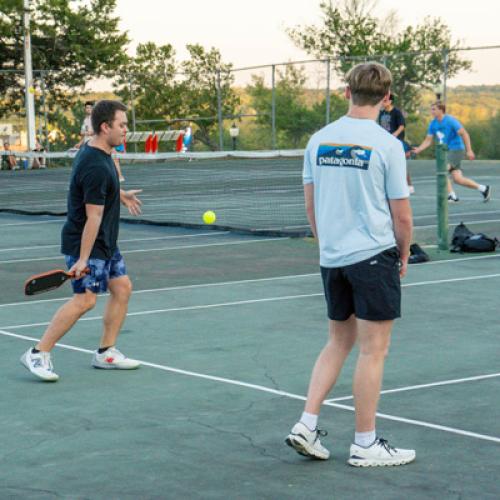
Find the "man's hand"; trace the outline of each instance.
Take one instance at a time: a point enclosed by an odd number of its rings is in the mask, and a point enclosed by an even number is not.
[[[468,160],[473,160],[475,159],[475,155],[473,151],[472,150],[468,150],[466,153],[466,158],[467,156]]]
[[[87,260],[81,258],[70,268],[69,272],[70,274],[74,274],[75,279],[78,279],[84,276],[86,273],[88,266]]]
[[[137,199],[137,194],[142,192],[142,190],[129,190],[127,191],[121,190],[121,201],[128,210],[130,214],[136,216],[141,214],[141,207],[142,203],[138,197]]]
[[[418,155],[420,153],[420,149],[419,151],[418,147],[414,147],[411,149],[411,153],[414,155]]]
[[[400,278],[402,278],[406,275],[407,271],[408,263],[408,256],[404,257],[401,257],[400,260]]]

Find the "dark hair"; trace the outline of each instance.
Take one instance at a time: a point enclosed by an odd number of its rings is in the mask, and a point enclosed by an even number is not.
[[[389,99],[387,99],[391,102],[394,102],[394,96],[391,92],[389,95]]]
[[[346,82],[351,92],[352,104],[360,106],[364,106],[368,105],[373,106],[379,103],[389,91],[392,80],[392,76],[389,70],[381,64],[374,62],[368,62],[359,64],[352,68],[346,75]]]
[[[94,102],[92,101],[86,101],[84,107],[85,105],[85,107],[89,105],[92,106],[94,105]]]
[[[99,134],[101,130],[101,124],[106,123],[111,127],[117,111],[122,111],[126,112],[127,108],[124,104],[119,101],[111,100],[100,100],[94,107],[91,114],[91,121],[93,130],[95,134]]]
[[[446,113],[446,106],[443,102],[438,100],[439,101],[436,101],[431,105],[437,107],[439,109],[444,113]]]

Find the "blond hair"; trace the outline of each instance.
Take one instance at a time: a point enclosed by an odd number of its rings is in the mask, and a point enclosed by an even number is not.
[[[369,105],[373,106],[379,103],[389,91],[392,81],[392,76],[390,71],[382,64],[375,62],[369,62],[356,65],[346,74],[346,82],[350,90],[351,94],[352,103],[361,106]]]

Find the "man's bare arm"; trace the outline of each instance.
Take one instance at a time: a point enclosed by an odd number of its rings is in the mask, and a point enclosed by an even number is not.
[[[413,227],[411,206],[408,198],[403,199],[393,199],[389,200],[390,207],[397,247],[401,255],[402,266],[400,274],[402,278],[406,273],[409,255],[409,250],[412,238],[412,233]]]
[[[304,185],[304,193],[306,214],[314,237],[317,239],[317,232],[315,216],[314,207],[314,184],[310,183]]]

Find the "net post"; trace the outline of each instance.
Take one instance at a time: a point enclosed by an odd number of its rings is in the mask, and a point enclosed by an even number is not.
[[[441,250],[448,250],[448,200],[447,177],[447,148],[445,144],[439,143],[436,146],[436,165],[437,187],[437,204],[438,226],[437,234],[438,240],[438,248]]]
[[[271,121],[272,149],[275,150],[276,148],[276,92],[275,77],[276,67],[273,63],[272,68],[271,81],[272,85],[271,102]]]

